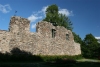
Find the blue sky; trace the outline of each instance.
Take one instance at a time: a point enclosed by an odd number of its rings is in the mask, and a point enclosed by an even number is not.
[[[86,34],[92,33],[95,37],[100,37],[100,29],[99,31],[100,27],[100,0],[0,0],[0,29],[3,30],[8,30],[10,19],[15,13],[15,11],[17,11],[16,15],[19,16],[26,18],[27,18],[31,21],[30,26],[30,30],[31,32],[35,32],[35,27],[36,23],[40,21],[44,18],[45,18],[45,12],[46,8],[50,5],[55,4],[59,7],[59,13],[62,13],[69,17],[73,24],[74,29],[72,30],[76,33],[79,34],[82,39],[84,38]]]

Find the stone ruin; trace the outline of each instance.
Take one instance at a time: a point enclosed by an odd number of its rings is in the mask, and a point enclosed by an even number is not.
[[[42,21],[37,23],[36,26],[36,31],[35,33],[31,32],[30,31],[30,21],[27,19],[21,17],[13,16],[10,21],[9,29],[8,31],[2,30],[0,30],[0,52],[4,53],[9,52],[14,48],[16,48],[16,47],[20,49],[20,50],[24,50],[25,51],[30,52],[34,55],[80,55],[81,53],[80,44],[74,42],[74,38],[72,32],[61,26],[55,26],[50,23],[51,22]]]

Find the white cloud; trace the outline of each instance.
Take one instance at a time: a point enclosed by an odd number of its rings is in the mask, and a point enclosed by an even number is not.
[[[37,16],[33,14],[27,18],[29,19],[27,20],[30,20],[30,22],[33,22],[37,20],[37,19],[41,19],[43,17],[41,16]]]
[[[12,10],[9,4],[4,5],[0,4],[0,11],[3,13],[7,13],[11,11]]]
[[[28,17],[28,20],[30,20],[30,22],[35,22],[36,20],[41,19],[45,16],[45,12],[48,6],[43,7],[40,11],[33,12],[33,14]]]
[[[96,39],[100,39],[100,37],[95,37]]]
[[[46,7],[43,7],[41,11],[44,13],[45,13],[47,8],[48,8],[48,6],[44,6]]]
[[[69,9],[61,9],[60,8],[59,13],[61,13],[67,16],[73,16],[73,12],[68,10]]]
[[[42,8],[41,13],[43,13],[44,17],[46,17],[46,9],[49,7],[47,6],[46,6]]]
[[[36,28],[36,24],[32,24],[31,28],[33,29]]]

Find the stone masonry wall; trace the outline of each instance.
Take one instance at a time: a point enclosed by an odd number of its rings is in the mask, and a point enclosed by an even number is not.
[[[30,25],[30,24],[29,20],[21,17],[17,17],[15,16],[11,18],[10,22],[9,31],[6,31],[0,30],[0,52],[6,53],[4,52],[9,52],[14,48],[16,47],[20,49],[20,50],[24,50],[25,51],[30,52],[34,55],[39,55],[37,54],[46,55],[77,55],[81,54],[80,45],[80,44],[74,42],[74,38],[71,31],[61,26],[53,26],[50,22],[42,21],[37,23],[36,26],[36,33],[33,33],[29,31]]]

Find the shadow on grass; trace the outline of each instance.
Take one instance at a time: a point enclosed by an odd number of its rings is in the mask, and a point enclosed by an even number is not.
[[[7,53],[3,54],[5,53],[0,53],[0,67],[100,67],[100,63],[98,62],[79,62],[72,59],[71,59],[62,58],[64,59],[60,58],[59,60],[59,58],[54,61],[48,61],[44,62],[43,58],[41,56],[33,55],[29,52],[24,51],[19,49],[20,48],[13,48],[10,52],[12,53]],[[46,58],[45,56],[44,58]]]
[[[56,63],[54,62],[53,64],[53,62],[45,64],[49,67],[49,66],[54,67],[100,67],[100,62],[76,62],[70,61],[66,61],[66,64],[65,62],[63,63],[64,62],[60,63]]]
[[[7,53],[0,53],[0,62],[33,62],[42,61],[42,58],[39,56],[33,55],[29,52],[24,51],[19,49],[20,48],[13,48],[10,52],[12,53],[5,52]]]
[[[80,67],[100,67],[100,62],[78,62],[77,65],[78,67],[82,66]]]
[[[94,62],[78,62],[74,63],[66,63],[62,64],[48,63],[26,63],[16,64],[18,63],[14,64],[10,64],[12,63],[8,64],[0,64],[0,67],[100,67],[100,63]]]

